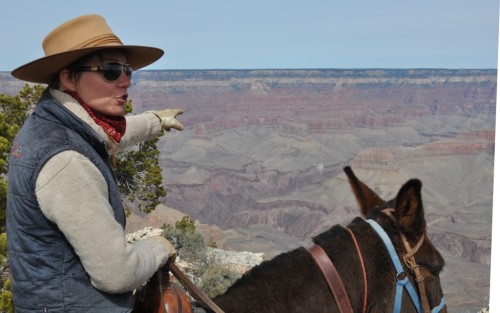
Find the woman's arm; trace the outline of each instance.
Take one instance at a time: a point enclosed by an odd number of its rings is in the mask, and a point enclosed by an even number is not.
[[[154,114],[150,112],[146,112],[141,114],[136,115],[126,116],[127,125],[125,134],[124,134],[119,145],[122,149],[128,147],[132,146],[141,142],[153,139],[159,135],[161,131],[160,119]]]
[[[166,263],[169,256],[167,251],[162,244],[153,240],[146,240],[138,241],[132,244],[126,242],[124,231],[121,226],[114,218],[113,211],[108,200],[108,188],[103,176],[90,160],[75,151],[65,151],[54,156],[43,167],[37,179],[36,186],[36,195],[42,211],[47,218],[56,224],[73,247],[90,277],[92,283],[97,289],[111,293],[120,293],[132,290],[140,286],[150,278],[159,267]]]

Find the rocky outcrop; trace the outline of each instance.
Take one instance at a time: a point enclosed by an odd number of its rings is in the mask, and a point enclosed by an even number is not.
[[[264,260],[263,253],[254,253],[246,251],[231,251],[215,248],[207,247],[207,258],[212,259],[214,263],[221,264],[225,266],[232,271],[240,274],[241,275],[253,267],[260,264]],[[145,227],[145,228],[126,234],[127,242],[131,243],[135,241],[142,240],[155,236],[159,236],[163,235],[163,229],[152,227]],[[193,264],[190,260],[177,257],[176,262],[180,269],[189,272],[193,272]]]

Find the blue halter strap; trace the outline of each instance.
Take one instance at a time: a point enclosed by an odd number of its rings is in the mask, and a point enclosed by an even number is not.
[[[381,226],[375,221],[371,219],[367,219],[366,222],[368,222],[372,228],[376,231],[379,236],[383,241],[391,257],[397,276],[396,292],[393,313],[397,313],[401,311],[403,288],[406,289],[415,307],[419,313],[423,313],[423,306],[417,293],[414,287],[409,279],[406,274],[400,260],[392,243],[388,236]],[[445,300],[443,296],[439,305],[432,309],[432,313],[436,313],[440,311],[445,305]]]

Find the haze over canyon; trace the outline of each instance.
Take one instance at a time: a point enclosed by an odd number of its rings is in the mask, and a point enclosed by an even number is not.
[[[160,160],[168,194],[161,206],[149,216],[134,215],[129,218],[128,230],[137,230],[145,225],[160,226],[179,211],[199,221],[201,230],[221,248],[241,251],[264,252],[267,258],[300,245],[308,245],[310,237],[336,224],[345,225],[358,215],[358,208],[342,169],[349,164],[359,178],[386,199],[391,199],[409,178],[421,179],[429,236],[448,262],[440,277],[450,312],[476,312],[488,305],[490,256],[496,99],[496,70],[406,69],[334,69],[284,70],[168,70],[140,71],[135,73],[130,93],[135,112],[165,108],[183,108],[186,112],[178,118],[185,124],[185,131],[166,133],[159,142]],[[23,85],[5,73],[0,73],[0,93],[14,94]]]

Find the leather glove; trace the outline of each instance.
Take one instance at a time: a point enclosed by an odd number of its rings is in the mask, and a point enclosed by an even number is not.
[[[163,130],[169,131],[173,128],[179,131],[182,131],[184,127],[176,118],[183,113],[183,110],[179,109],[164,109],[166,110],[152,111],[146,111],[152,113],[156,115],[160,120],[161,126]]]
[[[160,243],[162,244],[167,252],[169,257],[167,263],[169,263],[175,261],[177,254],[175,249],[168,239],[164,238],[166,237],[155,235],[157,236],[154,236],[150,237],[150,239]]]

